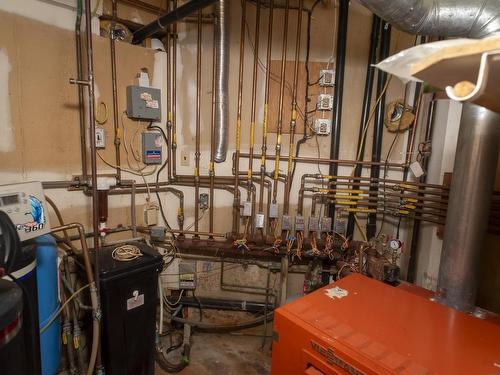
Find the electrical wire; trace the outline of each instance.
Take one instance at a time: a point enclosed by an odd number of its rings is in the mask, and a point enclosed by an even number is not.
[[[167,230],[171,231],[171,227],[166,217],[161,199],[158,191],[159,185],[159,178],[160,174],[165,168],[169,162],[169,158],[167,157],[162,165],[158,171],[156,175],[156,195],[158,202],[160,210],[161,215],[167,229]],[[165,133],[162,128],[151,124],[150,122],[148,129],[158,129],[161,133],[164,140],[166,144],[167,150],[167,154],[170,147],[169,141]],[[173,234],[171,235],[175,238]]]
[[[40,334],[44,333],[50,326],[63,310],[69,303],[71,301],[80,293],[87,288],[92,284],[86,284],[86,285],[82,287],[76,291],[66,300],[64,304],[62,304],[60,308],[56,311],[50,319],[44,326],[40,328]]]
[[[115,260],[122,262],[127,262],[132,261],[139,258],[143,256],[143,254],[139,248],[140,247],[138,247],[134,245],[123,245],[116,247],[112,252],[112,258]]]

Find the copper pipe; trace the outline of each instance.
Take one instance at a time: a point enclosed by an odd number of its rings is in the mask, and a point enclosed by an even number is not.
[[[273,21],[274,0],[270,0],[269,9],[268,35],[266,73],[265,84],[263,126],[263,131],[261,153],[260,180],[259,213],[263,213],[264,185],[266,170],[266,159],[267,145],[268,125],[269,97],[270,71],[272,51],[272,43]]]
[[[227,237],[226,234],[221,233],[207,232],[195,231],[175,230],[171,230],[172,233],[183,234],[188,234],[192,235],[196,237],[202,236],[213,237],[225,238]]]
[[[87,150],[86,133],[84,109],[84,89],[82,85],[77,85],[78,91],[79,114],[80,136],[81,146],[80,144],[81,160],[82,178],[85,183],[87,183],[88,174],[87,173]],[[77,73],[77,80],[79,81],[83,80],[82,54],[81,31],[81,22],[82,14],[81,3],[78,3],[79,9],[78,7],[75,25],[75,41],[76,51]]]
[[[170,31],[171,27],[169,24],[167,27],[167,35],[164,42],[165,50],[167,54],[166,80],[167,86],[167,99],[166,103],[167,111],[167,132],[170,145],[168,145],[168,157],[169,161],[173,160],[172,159],[172,148],[171,146],[173,137],[172,124],[172,99],[171,94],[172,80],[171,57],[171,35]],[[172,164],[173,163],[169,162],[167,169],[169,182],[172,178]],[[170,2],[171,1],[167,0],[166,5],[166,12],[170,12]]]
[[[194,227],[197,232],[199,228],[199,181],[200,159],[201,154],[200,151],[200,139],[201,135],[200,133],[201,97],[201,89],[202,79],[201,75],[202,39],[202,11],[198,10],[197,40],[197,74],[196,111],[196,135],[195,168],[194,172],[195,182],[195,222]]]
[[[448,195],[449,188],[442,185],[431,184],[415,182],[405,182],[397,180],[388,179],[382,178],[361,177],[347,176],[336,176],[313,174],[304,174],[302,177],[301,187],[304,187],[305,179],[309,178],[322,179],[335,179],[353,181],[363,180],[374,181],[389,182],[397,184],[401,184],[413,186],[420,186],[443,190],[442,195]]]
[[[212,107],[211,130],[210,156],[209,171],[210,186],[209,199],[209,232],[212,233],[214,226],[214,195],[215,163],[214,159],[215,151],[215,121],[216,103],[215,99],[216,83],[216,42],[215,44],[216,36],[216,28],[214,24],[213,48],[212,85]]]
[[[87,87],[89,100],[88,101],[88,117],[90,130],[91,164],[91,180],[92,202],[92,213],[93,229],[94,235],[93,240],[94,248],[96,252],[95,261],[96,277],[95,277],[98,287],[98,273],[99,267],[97,254],[99,250],[99,219],[97,181],[97,170],[95,128],[95,115],[94,76],[92,31],[91,12],[91,4],[90,0],[85,0],[86,45],[87,63],[87,76],[89,84]]]
[[[52,229],[50,233],[54,233],[71,229],[77,229],[81,245],[85,271],[90,287],[90,293],[93,317],[93,334],[92,345],[87,374],[92,374],[95,364],[99,370],[100,365],[99,350],[99,343],[100,323],[98,316],[100,315],[99,306],[98,287],[99,283],[98,279],[99,273],[99,269],[95,262],[97,259],[97,249],[95,249],[94,273],[92,271],[92,267],[85,235],[85,231],[82,224],[78,223],[72,223],[57,227]],[[86,16],[89,16],[90,12],[88,0],[86,0]],[[93,277],[95,272],[97,278]],[[91,29],[88,29],[91,33]],[[94,233],[94,239],[96,233]]]
[[[355,165],[360,164],[366,166],[379,165],[386,166],[386,164],[388,168],[404,168],[408,166],[406,164],[396,163],[374,162],[370,161],[362,161],[339,159],[334,159],[311,157],[297,157],[293,156],[292,161],[307,163],[322,164],[328,164],[335,163],[339,165]],[[290,155],[279,155],[279,160],[282,161],[288,161]],[[265,155],[266,160],[276,160],[278,155]],[[244,153],[239,153],[239,158],[248,158],[250,154]],[[260,158],[264,155],[254,155],[254,157]]]
[[[118,184],[120,184],[121,178],[121,168],[120,145],[121,141],[119,135],[118,95],[117,90],[117,76],[116,57],[115,36],[114,31],[116,23],[117,13],[117,0],[112,0],[112,19],[110,35],[110,53],[111,63],[112,89],[113,111],[114,140],[115,150],[116,179]]]
[[[252,181],[253,173],[253,165],[254,143],[255,127],[257,91],[258,72],[259,56],[259,49],[260,27],[260,10],[261,12],[260,0],[257,0],[256,6],[255,29],[254,51],[253,74],[251,104],[250,136],[248,168],[247,181],[249,185]],[[247,200],[250,198],[248,195]]]
[[[177,146],[176,117],[177,81],[177,37],[178,39],[177,30],[177,23],[174,23],[173,27],[172,44],[172,79],[171,83],[172,89],[172,137],[171,141],[172,157],[171,161],[172,173],[172,177],[175,181],[176,175],[176,154]],[[173,0],[173,9],[177,9],[177,0]]]
[[[274,175],[273,198],[273,203],[276,203],[278,184],[278,179],[280,159],[282,130],[283,114],[284,89],[285,85],[286,62],[288,31],[289,9],[289,0],[286,0],[285,12],[284,27],[283,41],[281,61],[280,82],[280,90],[279,99],[278,114],[277,133],[277,137],[275,149],[275,168]]]
[[[289,206],[291,183],[292,185],[291,177],[293,165],[294,145],[294,140],[296,127],[297,111],[297,88],[298,74],[301,40],[302,17],[302,13],[300,10],[296,12],[298,16],[297,23],[296,46],[295,50],[294,73],[293,79],[292,94],[290,130],[289,147],[289,156],[288,160],[287,177],[284,194],[285,194],[284,201],[284,214],[289,215]],[[299,9],[302,9],[303,4],[303,0],[299,0]]]
[[[241,2],[242,9],[240,39],[240,56],[239,67],[238,90],[238,104],[237,111],[235,157],[235,170],[239,170],[239,166],[241,143],[241,124],[242,102],[243,84],[244,64],[245,42],[246,5],[246,0]],[[240,200],[240,195],[235,193],[239,188],[239,174],[235,172],[234,182],[235,194],[233,204],[233,212],[234,218],[233,233],[239,232]]]

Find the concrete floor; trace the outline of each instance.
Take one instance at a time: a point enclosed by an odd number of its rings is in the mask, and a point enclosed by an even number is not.
[[[269,374],[271,366],[271,339],[267,338],[264,350],[261,351],[262,337],[251,336],[247,335],[225,334],[212,334],[195,332],[191,338],[191,358],[189,366],[179,373],[182,375],[199,375],[203,374],[214,375],[256,375]],[[161,370],[157,365],[156,375],[164,375],[169,374]],[[262,334],[262,328],[256,330],[252,330],[250,334]],[[172,357],[176,359],[175,353],[171,353]]]

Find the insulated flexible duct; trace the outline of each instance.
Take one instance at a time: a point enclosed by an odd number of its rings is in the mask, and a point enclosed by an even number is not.
[[[500,4],[499,0],[379,0],[357,0],[362,4],[376,14],[399,29],[412,34],[454,37],[461,37],[482,38],[500,32],[500,18],[499,14]]]
[[[216,53],[215,68],[215,134],[215,150],[214,161],[220,163],[226,161],[228,138],[228,92],[229,70],[229,0],[221,0],[215,5],[216,11],[215,26],[216,30],[215,35]]]

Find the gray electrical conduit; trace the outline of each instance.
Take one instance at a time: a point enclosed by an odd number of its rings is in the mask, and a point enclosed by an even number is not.
[[[500,2],[496,0],[358,0],[361,4],[386,21],[392,24],[399,29],[412,34],[452,37],[459,37],[482,38],[500,32]]]

